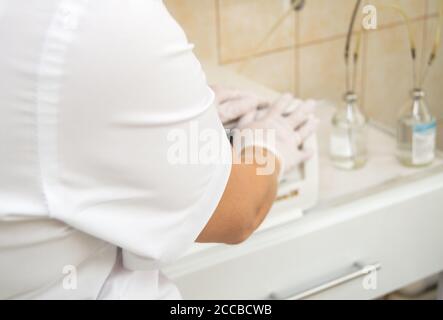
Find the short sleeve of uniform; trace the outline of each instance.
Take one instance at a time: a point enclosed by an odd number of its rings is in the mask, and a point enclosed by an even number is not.
[[[213,104],[213,93],[207,85],[205,76],[183,32],[159,0],[101,1],[71,1],[72,6],[59,11],[47,36],[39,77],[39,136],[43,181],[51,215],[73,227],[122,248],[125,266],[131,269],[151,268],[176,259],[190,247],[205,226],[218,205],[227,183],[231,168],[231,147]]]

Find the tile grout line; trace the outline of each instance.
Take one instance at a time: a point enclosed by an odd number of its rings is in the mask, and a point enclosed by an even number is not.
[[[315,40],[308,42],[302,43],[299,47],[304,47],[314,45],[325,42],[337,40],[346,36],[346,34],[338,34],[333,36]],[[396,21],[398,22],[394,22],[379,26],[376,30],[370,31],[373,32],[382,31],[391,29],[406,24],[402,21]],[[428,15],[427,14],[411,19],[411,22],[414,23],[429,19],[435,18],[438,16],[435,14]]]
[[[422,74],[424,69],[425,69],[427,50],[428,44],[427,45],[428,39],[428,29],[429,21],[430,20],[426,19],[422,22],[422,48],[420,65],[418,70],[419,70],[418,76],[419,78],[420,83],[421,82]],[[429,12],[429,0],[425,0],[425,13],[428,14]]]
[[[366,116],[368,116],[368,111],[367,109],[368,107],[366,103],[366,87],[367,79],[368,55],[368,41],[369,43],[368,34],[364,32],[363,47],[363,56],[361,70],[360,91],[361,89],[361,105]]]
[[[301,16],[299,12],[295,12],[297,13],[294,16],[295,21],[294,22],[294,50],[293,48],[294,60],[293,64],[294,70],[294,84],[293,88],[294,92],[294,95],[299,96],[300,94],[300,59],[299,52],[296,48],[297,44],[299,43],[300,37],[300,27],[299,29]]]
[[[221,40],[221,26],[220,7],[220,0],[214,0],[214,4],[216,20],[215,22],[216,34],[216,43],[217,59],[217,63],[222,66],[223,62],[222,63],[221,49],[222,45]]]
[[[294,45],[282,46],[282,47],[264,51],[258,53],[250,56],[245,56],[224,60],[220,60],[220,65],[225,65],[234,64],[252,58],[258,58],[263,57],[268,55],[282,52],[294,49],[299,49],[320,44],[341,39],[345,37],[345,34],[338,34],[333,36],[299,44],[300,45]],[[387,30],[404,25],[404,22],[394,22],[380,27],[376,30],[374,32]],[[426,15],[412,19],[410,21],[414,23],[434,18],[438,15],[434,14],[430,15]]]
[[[264,57],[271,54],[279,53],[291,50],[297,48],[293,45],[287,45],[289,46],[285,46],[260,52],[249,56],[243,56],[236,58],[227,59],[223,61],[220,62],[221,65],[226,65],[238,63],[253,58],[251,59],[257,58]]]
[[[360,91],[360,105],[365,116],[368,117],[367,107],[366,100],[366,84],[368,56],[368,34],[363,26],[362,25],[361,30],[363,39],[362,52],[362,56],[360,70],[361,73],[360,76],[361,77],[359,81]],[[365,5],[369,4],[367,0],[365,0],[364,5]]]

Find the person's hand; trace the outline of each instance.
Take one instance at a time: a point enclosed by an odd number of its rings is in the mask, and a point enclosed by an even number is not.
[[[269,102],[267,100],[256,95],[248,92],[232,89],[220,86],[211,86],[216,96],[216,105],[219,116],[223,124],[231,124],[237,121],[241,118],[249,113],[265,107],[269,106]]]
[[[280,160],[281,176],[287,173],[297,166],[309,159],[313,154],[313,150],[308,150],[303,147],[304,142],[315,132],[318,125],[318,119],[312,114],[316,105],[312,102],[308,104],[296,103],[291,95],[288,94],[281,97],[266,110],[258,111],[253,111],[244,116],[239,122],[238,126],[239,130],[237,134],[243,136],[248,136],[245,130],[253,132],[261,131],[262,133],[255,135],[253,139],[248,138],[245,143],[241,143],[241,150],[253,146],[260,146],[269,150]],[[234,134],[234,142],[236,137]]]
[[[238,121],[238,126],[244,126],[254,121],[262,119],[268,112],[268,107],[271,107],[277,104],[281,105],[281,108],[284,109],[283,116],[287,117],[291,115],[299,118],[301,123],[305,120],[307,116],[312,115],[316,109],[318,102],[314,100],[306,100],[304,101],[293,97],[293,95],[289,93],[284,94],[272,104],[272,103],[267,106],[260,107],[256,109],[251,110],[248,114],[242,116],[239,122]]]

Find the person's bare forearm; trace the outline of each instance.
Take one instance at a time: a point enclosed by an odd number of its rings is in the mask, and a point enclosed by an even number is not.
[[[216,210],[207,225],[198,238],[196,242],[211,243],[219,243],[236,244],[244,241],[258,228],[265,218],[272,206],[275,200],[278,186],[279,164],[274,155],[266,150],[259,150],[266,159],[268,164],[271,163],[275,164],[275,170],[266,175],[260,173],[260,169],[263,169],[263,165],[261,165],[254,159],[253,163],[249,164],[245,163],[244,159],[240,159],[234,154],[234,162],[228,183],[222,198]]]

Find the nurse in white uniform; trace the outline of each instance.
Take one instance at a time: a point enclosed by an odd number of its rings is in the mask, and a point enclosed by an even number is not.
[[[313,130],[316,122],[301,112],[285,118],[282,114],[288,97],[271,106],[268,114],[258,119],[250,116],[240,124],[241,129],[277,130],[275,146],[267,148],[264,142],[255,145],[276,161],[276,169],[269,175],[256,174],[259,163],[232,163],[240,152],[233,152],[219,117],[213,91],[208,86],[203,72],[183,32],[170,15],[161,0],[0,0],[0,299],[180,299],[179,291],[160,271],[162,266],[179,258],[195,241],[235,244],[242,242],[259,226],[274,201],[279,175],[309,157],[308,152],[298,148]],[[218,133],[221,142],[217,161],[203,164],[173,164],[168,158],[168,137],[174,129],[191,135],[191,123]],[[220,114],[235,118],[252,110],[233,110],[228,102],[241,98],[222,91],[218,98]],[[252,144],[239,151],[254,148]]]

